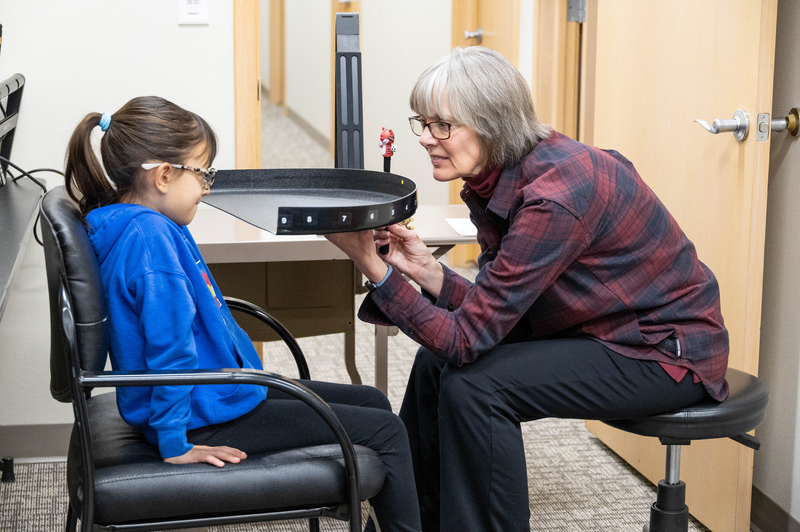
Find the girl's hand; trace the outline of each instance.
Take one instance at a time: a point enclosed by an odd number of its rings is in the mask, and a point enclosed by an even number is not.
[[[231,447],[223,446],[214,447],[198,445],[194,445],[192,449],[183,455],[164,459],[163,461],[168,463],[177,464],[199,463],[204,462],[220,467],[224,467],[224,462],[238,463],[243,459],[247,458],[246,453]]]

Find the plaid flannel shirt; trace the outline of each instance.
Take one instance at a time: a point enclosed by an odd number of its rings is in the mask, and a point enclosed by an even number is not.
[[[555,132],[539,143],[517,166],[504,170],[490,199],[480,197],[466,185],[461,193],[477,229],[481,253],[478,260],[480,269],[474,285],[444,266],[444,281],[438,299],[419,292],[395,270],[381,287],[367,296],[358,317],[372,323],[391,324],[451,364],[467,364],[499,344],[553,338],[591,337],[621,355],[691,370],[717,401],[727,397],[726,373],[729,344],[720,309],[719,287],[713,273],[698,259],[695,249],[668,211],[637,173],[632,164],[618,153],[586,146]]]

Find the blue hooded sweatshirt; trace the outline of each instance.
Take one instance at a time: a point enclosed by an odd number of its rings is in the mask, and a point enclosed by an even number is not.
[[[98,259],[109,308],[111,362],[114,370],[169,370],[239,368],[261,368],[261,362],[248,336],[234,320],[188,229],[144,206],[133,204],[115,204],[93,210],[87,216],[91,241]],[[192,386],[126,387],[117,389],[117,402],[120,413],[127,423],[141,428],[146,438],[158,447],[162,458],[180,456],[192,448],[185,431],[234,419],[250,411],[266,397],[266,388],[252,385],[203,385]]]

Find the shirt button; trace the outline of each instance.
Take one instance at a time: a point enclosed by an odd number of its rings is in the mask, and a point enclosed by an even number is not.
[[[447,305],[447,309],[450,311],[453,311],[454,307],[455,306],[451,303]]]

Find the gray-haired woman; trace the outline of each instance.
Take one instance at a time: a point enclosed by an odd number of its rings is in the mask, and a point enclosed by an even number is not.
[[[329,239],[346,252],[370,281],[371,290],[358,315],[366,321],[395,325],[420,344],[400,414],[409,432],[424,530],[528,530],[530,518],[525,457],[519,423],[544,418],[610,419],[649,415],[689,405],[709,396],[722,401],[728,394],[724,378],[728,354],[728,337],[721,315],[717,282],[670,214],[622,155],[574,142],[537,121],[526,82],[506,59],[485,47],[457,48],[422,74],[411,94],[411,125],[432,160],[434,180],[464,180],[462,196],[478,229],[480,270],[473,284],[436,261],[414,232],[397,225],[383,231],[329,235]],[[390,243],[389,254],[380,257],[376,249]],[[400,273],[423,288],[420,294]]]

